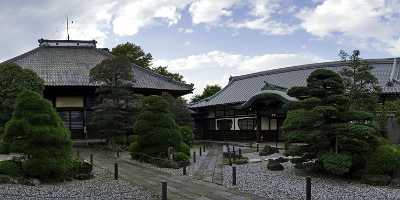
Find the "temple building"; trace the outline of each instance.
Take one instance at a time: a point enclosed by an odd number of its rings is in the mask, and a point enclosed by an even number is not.
[[[51,101],[58,112],[64,121],[66,127],[70,129],[72,138],[89,138],[92,136],[86,134],[86,129],[87,119],[94,105],[96,85],[89,82],[89,74],[90,70],[102,61],[113,57],[106,48],[96,48],[96,41],[76,40],[49,40],[39,39],[39,47],[4,62],[7,63],[14,63],[26,69],[30,69],[37,73],[45,82],[44,97]],[[158,74],[148,69],[132,64],[132,69],[134,73],[133,90],[137,93],[145,95],[159,95],[167,93],[176,97],[191,93],[193,89],[193,85],[183,83],[175,81],[169,78]]]
[[[195,128],[195,133],[197,138],[214,140],[227,140],[280,141],[285,139],[285,135],[281,128],[283,122],[286,116],[287,106],[290,102],[297,101],[297,99],[287,95],[286,91],[294,86],[305,86],[307,77],[315,70],[323,68],[339,72],[343,67],[345,63],[342,61],[318,63],[269,70],[245,75],[231,77],[228,84],[220,91],[214,95],[190,106],[194,112]],[[382,90],[380,96],[381,100],[399,97],[400,93],[400,69],[396,58],[386,58],[384,59],[370,59],[366,60],[373,68],[372,72],[378,80]],[[394,119],[389,119],[387,131],[389,139],[396,143],[400,143],[400,130],[399,126]]]

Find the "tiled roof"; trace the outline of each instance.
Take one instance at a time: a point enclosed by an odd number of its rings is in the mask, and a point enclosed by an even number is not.
[[[232,104],[245,102],[262,89],[266,82],[268,83],[286,88],[290,88],[294,86],[305,86],[307,77],[315,70],[321,68],[329,69],[337,72],[341,70],[344,64],[341,60],[336,62],[332,62],[318,63],[296,66],[265,71],[239,76],[231,77],[227,86],[226,86],[220,91],[214,95],[191,106],[193,108],[211,106],[225,104]],[[395,94],[400,93],[400,84],[394,83],[391,87],[387,84],[389,80],[393,65],[394,58],[388,58],[384,59],[371,59],[367,60],[373,67],[372,72],[378,80],[384,94]],[[399,69],[400,66],[397,66],[395,72],[396,76],[395,79],[399,79],[398,76],[400,72]]]
[[[51,46],[41,45],[41,46],[26,53],[11,59],[5,62],[17,64],[23,68],[30,69],[37,73],[45,82],[45,86],[96,86],[89,82],[89,75],[90,69],[94,67],[103,60],[113,56],[107,51],[93,47],[81,46]],[[193,89],[194,86],[175,81],[167,77],[157,74],[150,70],[132,64],[135,79],[133,84],[135,88],[142,88],[179,91],[183,93],[190,93]]]

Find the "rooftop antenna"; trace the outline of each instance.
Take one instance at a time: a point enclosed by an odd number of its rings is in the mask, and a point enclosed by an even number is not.
[[[70,40],[69,31],[69,20],[67,15],[67,24],[66,22],[67,28],[67,40]],[[73,21],[71,21],[71,24],[73,24]]]

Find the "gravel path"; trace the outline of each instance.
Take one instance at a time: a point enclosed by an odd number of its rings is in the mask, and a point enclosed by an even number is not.
[[[123,180],[113,180],[112,174],[103,169],[95,168],[93,172],[96,177],[92,179],[83,181],[75,181],[53,184],[44,184],[37,186],[30,186],[11,184],[0,184],[0,199],[13,200],[35,200],[44,199],[49,200],[58,199],[89,200],[94,199],[98,200],[121,199],[149,200],[158,199],[158,196],[140,187],[131,185],[127,182]]]
[[[271,171],[267,169],[267,160],[259,163],[253,163],[237,166],[237,187],[240,191],[247,192],[273,199],[305,199],[305,177],[300,175],[290,162],[283,163],[285,170],[281,171]],[[312,195],[313,199],[329,199],[352,200],[377,199],[400,200],[400,189],[385,187],[377,187],[355,182],[345,181],[347,180],[318,177],[312,177]],[[224,185],[227,187],[233,187],[231,181],[232,168],[229,166],[224,166]],[[245,154],[243,155],[253,158],[260,158],[256,153]],[[261,157],[262,159],[271,158],[278,158],[281,154],[275,154],[265,157]]]

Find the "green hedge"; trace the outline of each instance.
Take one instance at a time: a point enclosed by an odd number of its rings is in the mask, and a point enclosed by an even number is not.
[[[342,154],[326,153],[321,156],[320,160],[322,164],[323,169],[328,172],[335,175],[341,175],[345,174],[349,172],[352,165],[352,158],[351,156],[346,154]]]
[[[367,165],[367,173],[369,174],[382,175],[393,175],[395,171],[395,170],[400,168],[400,152],[399,148],[395,145],[389,144],[384,144],[379,146],[368,156]]]
[[[21,173],[21,169],[19,165],[14,161],[10,160],[6,160],[4,161],[0,161],[0,174],[4,174],[12,176],[19,176],[23,173]]]

